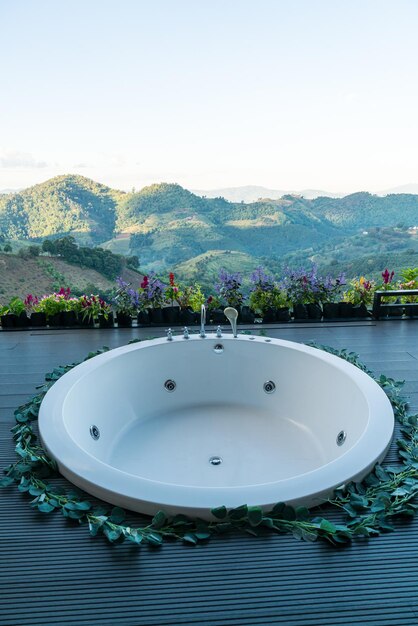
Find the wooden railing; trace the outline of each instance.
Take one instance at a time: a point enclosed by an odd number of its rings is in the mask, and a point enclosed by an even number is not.
[[[381,314],[381,306],[384,306],[386,310],[392,308],[402,308],[407,310],[412,307],[418,307],[418,302],[388,303],[382,302],[382,298],[406,296],[418,296],[418,289],[400,289],[398,290],[381,290],[375,291],[374,296],[372,310],[373,317],[378,320]]]

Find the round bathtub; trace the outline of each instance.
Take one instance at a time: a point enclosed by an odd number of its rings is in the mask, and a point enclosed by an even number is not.
[[[222,505],[231,508],[244,504],[261,506],[266,510],[279,500],[294,505],[316,506],[330,496],[336,487],[351,480],[360,480],[385,454],[393,434],[394,422],[392,407],[384,392],[370,377],[346,361],[317,349],[282,340],[241,335],[237,338],[207,334],[206,338],[198,337],[149,340],[115,349],[80,364],[60,378],[47,393],[40,408],[39,427],[42,442],[49,455],[57,461],[60,472],[80,488],[108,502],[150,515],[161,509],[169,514],[180,513],[210,519],[210,509]]]

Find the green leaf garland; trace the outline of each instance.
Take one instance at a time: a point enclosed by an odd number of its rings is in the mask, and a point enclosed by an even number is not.
[[[401,465],[397,467],[376,465],[373,471],[360,483],[350,483],[335,492],[334,496],[327,504],[344,514],[345,522],[336,523],[318,515],[319,508],[311,512],[305,507],[292,507],[284,503],[278,503],[269,511],[263,511],[260,507],[243,505],[228,511],[224,505],[212,509],[214,520],[210,522],[179,515],[171,517],[160,511],[146,524],[134,528],[127,523],[125,511],[119,507],[113,507],[105,503],[92,504],[84,493],[72,487],[66,490],[48,482],[48,478],[57,477],[57,465],[40,446],[31,424],[37,420],[40,405],[48,389],[64,374],[78,363],[58,367],[46,375],[45,382],[33,398],[14,412],[16,423],[12,430],[18,460],[5,468],[0,487],[6,488],[16,484],[19,491],[27,493],[32,497],[31,506],[44,514],[59,510],[63,516],[87,524],[92,537],[102,535],[111,543],[119,543],[126,540],[138,545],[145,544],[157,548],[166,540],[180,540],[185,544],[194,546],[215,536],[233,532],[244,532],[252,536],[258,536],[269,532],[290,533],[297,539],[310,542],[322,539],[334,546],[344,545],[358,538],[369,537],[394,530],[393,521],[398,518],[409,518],[415,515],[418,505],[414,502],[418,489],[418,414],[408,414],[406,401],[399,396],[403,383],[382,375],[378,378],[361,362],[355,353],[314,344],[309,344],[349,361],[376,380],[391,401],[396,419],[401,423],[401,437],[397,442]],[[106,351],[107,347],[89,354],[84,361]]]

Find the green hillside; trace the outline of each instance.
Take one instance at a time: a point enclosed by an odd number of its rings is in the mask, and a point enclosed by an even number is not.
[[[98,245],[118,254],[139,256],[141,270],[163,272],[175,268],[177,272],[207,280],[213,266],[241,257],[246,267],[261,262],[272,267],[280,267],[288,263],[302,263],[312,259],[327,267],[335,268],[345,264],[354,267],[356,260],[367,256],[378,258],[387,253],[407,256],[409,250],[416,250],[414,232],[407,229],[418,225],[418,195],[402,194],[381,197],[361,192],[341,198],[320,197],[310,200],[300,196],[286,195],[277,200],[264,200],[248,204],[228,202],[223,198],[200,197],[176,184],[161,183],[149,186],[136,193],[124,193],[79,176],[60,176],[20,192],[0,196],[0,245],[18,240],[34,241],[71,235],[79,245]]]
[[[17,255],[0,253],[0,272],[1,276],[0,289],[0,304],[6,304],[12,297],[17,296],[23,298],[29,293],[39,296],[50,293],[62,287],[69,287],[74,294],[91,293],[109,294],[115,287],[115,281],[108,278],[96,270],[71,264],[60,258],[42,256],[38,257],[24,257]],[[138,287],[141,275],[130,269],[124,268],[121,273],[123,279]]]
[[[67,175],[57,177],[18,193],[0,195],[0,232],[6,239],[37,239],[53,236],[69,234],[76,236],[79,242],[96,243],[109,238],[114,234],[117,204],[125,194],[80,176]]]

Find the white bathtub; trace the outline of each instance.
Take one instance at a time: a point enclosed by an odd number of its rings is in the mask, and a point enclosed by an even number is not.
[[[219,506],[259,505],[267,509],[280,500],[293,505],[318,505],[330,496],[336,487],[351,480],[360,480],[385,454],[393,434],[394,420],[391,405],[381,388],[367,375],[345,361],[322,351],[287,341],[259,337],[226,335],[220,338],[210,334],[205,338],[198,337],[150,340],[112,350],[80,364],[57,381],[44,397],[39,414],[39,427],[42,442],[49,455],[57,461],[60,472],[78,487],[108,502],[151,515],[161,508],[169,514],[179,513],[211,519],[210,509]]]

